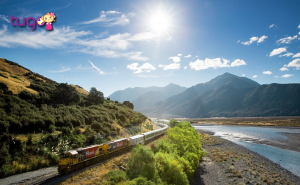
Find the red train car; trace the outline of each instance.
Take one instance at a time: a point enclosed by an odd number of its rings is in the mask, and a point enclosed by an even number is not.
[[[115,143],[117,143],[117,149],[123,148],[126,147],[127,138],[122,138],[124,139],[115,140]]]
[[[98,152],[99,148],[99,145],[93,145],[91,146],[90,146],[86,148],[85,149],[86,155],[86,159],[93,157],[95,157]]]

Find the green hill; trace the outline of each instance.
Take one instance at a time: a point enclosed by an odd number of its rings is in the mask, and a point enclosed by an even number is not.
[[[0,162],[0,177],[31,170],[56,163],[57,156],[53,153],[69,148],[84,147],[86,142],[92,144],[96,142],[95,134],[99,133],[103,135],[118,134],[125,127],[141,124],[147,120],[146,116],[140,113],[134,111],[128,102],[123,104],[105,99],[103,93],[94,88],[91,89],[89,93],[81,87],[75,85],[61,84],[29,70],[13,62],[4,59],[0,59]],[[87,130],[88,136],[88,141],[86,141],[85,130]]]

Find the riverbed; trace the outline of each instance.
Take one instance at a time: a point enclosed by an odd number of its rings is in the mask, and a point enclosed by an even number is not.
[[[300,177],[300,138],[300,129],[296,127],[286,127],[248,126],[219,125],[211,124],[207,124],[203,125],[193,124],[194,127],[198,130],[202,130],[215,136],[226,139],[232,142],[242,146],[263,156],[278,164],[284,168],[290,171],[294,174]]]

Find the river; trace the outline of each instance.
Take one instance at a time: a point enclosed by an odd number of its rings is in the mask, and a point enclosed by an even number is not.
[[[229,140],[246,148],[250,150],[258,153],[275,162],[279,164],[284,168],[290,171],[294,174],[300,177],[300,152],[293,151],[272,146],[264,144],[260,144],[260,142],[283,142],[289,138],[283,133],[300,133],[300,129],[296,128],[282,127],[267,127],[245,126],[219,125],[208,125],[206,126],[193,126],[197,129],[200,129],[212,132],[214,136],[220,137]]]

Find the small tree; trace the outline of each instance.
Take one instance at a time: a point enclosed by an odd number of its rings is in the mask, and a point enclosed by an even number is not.
[[[69,85],[66,83],[62,83],[58,85],[55,91],[52,96],[53,101],[57,104],[63,104],[69,106],[67,105],[78,104],[80,101],[80,97],[77,90],[73,86]]]
[[[134,105],[130,102],[128,101],[124,101],[123,104],[132,109],[134,109]]]
[[[92,104],[90,105],[94,104],[96,105],[99,104],[103,104],[104,102],[104,94],[100,91],[99,91],[94,87],[92,87],[89,92],[88,98],[87,100],[88,104]]]

